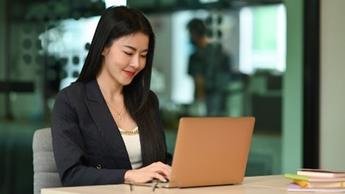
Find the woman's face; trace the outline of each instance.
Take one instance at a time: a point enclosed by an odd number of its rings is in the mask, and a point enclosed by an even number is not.
[[[115,82],[123,86],[130,84],[134,77],[145,67],[147,56],[148,51],[149,37],[141,32],[136,33],[121,37],[113,41],[110,47],[105,47],[102,53],[103,57],[103,62],[100,74],[100,76],[108,76]]]

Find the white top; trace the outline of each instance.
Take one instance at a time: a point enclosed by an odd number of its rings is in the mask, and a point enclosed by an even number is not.
[[[120,132],[126,147],[129,158],[132,168],[132,169],[136,169],[142,166],[142,162],[141,147],[139,135],[138,127],[133,128],[135,129],[130,130],[126,130],[119,128]]]

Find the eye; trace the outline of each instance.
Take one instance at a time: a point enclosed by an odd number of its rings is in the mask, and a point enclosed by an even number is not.
[[[140,55],[141,58],[147,58],[147,56],[148,52],[141,52]]]
[[[131,56],[134,54],[131,52],[123,51],[126,55]]]

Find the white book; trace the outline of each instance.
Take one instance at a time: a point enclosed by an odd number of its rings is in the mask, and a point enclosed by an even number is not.
[[[343,171],[334,171],[319,169],[302,169],[297,171],[297,175],[308,176],[310,178],[345,178],[345,172]]]

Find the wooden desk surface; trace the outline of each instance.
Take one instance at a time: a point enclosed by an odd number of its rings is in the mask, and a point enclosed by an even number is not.
[[[271,176],[266,176],[246,177],[242,185],[238,185],[216,186],[209,187],[187,188],[180,189],[178,188],[170,189],[162,188],[158,188],[153,192],[150,187],[140,186],[133,186],[132,193],[130,190],[130,186],[125,184],[115,185],[88,186],[74,187],[68,187],[52,188],[42,189],[41,194],[110,194],[119,193],[123,194],[130,193],[134,194],[135,193],[145,194],[149,193],[168,194],[172,193],[177,194],[273,194],[296,193],[294,192],[287,192],[287,186],[290,181],[285,178],[281,175],[273,175]],[[310,192],[298,192],[298,194],[306,194]]]

